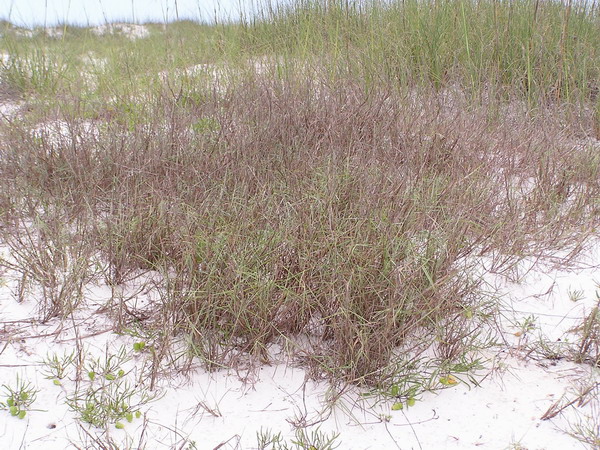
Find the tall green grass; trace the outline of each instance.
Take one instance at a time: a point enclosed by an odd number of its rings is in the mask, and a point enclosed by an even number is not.
[[[499,1],[438,0],[391,2],[328,2],[327,7],[320,1],[303,0],[286,7],[267,8],[262,16],[252,24],[242,29],[240,47],[250,48],[252,52],[289,53],[302,58],[308,56],[326,59],[328,68],[339,68],[345,76],[359,76],[366,81],[375,80],[395,81],[401,85],[433,85],[437,88],[457,84],[479,98],[485,93],[518,93],[531,100],[553,98],[562,101],[571,101],[593,97],[597,94],[600,56],[600,18],[597,5],[586,2],[567,3],[525,0]]]
[[[20,44],[39,50],[41,45],[48,53],[78,53],[93,52],[100,57],[108,57],[117,65],[120,76],[127,76],[129,71],[135,72],[164,70],[204,62],[238,62],[246,58],[268,55],[296,59],[322,65],[333,81],[348,77],[361,80],[367,88],[377,83],[395,84],[399,87],[414,86],[459,87],[480,101],[517,95],[535,104],[549,100],[574,103],[597,98],[600,61],[600,10],[595,2],[544,2],[537,0],[496,1],[438,0],[391,2],[325,2],[317,0],[300,0],[282,5],[261,3],[256,17],[246,17],[244,22],[203,25],[185,21],[168,25],[164,34],[157,25],[151,38],[131,41],[121,36],[96,37],[88,30],[64,26],[65,36],[57,39],[18,39]]]

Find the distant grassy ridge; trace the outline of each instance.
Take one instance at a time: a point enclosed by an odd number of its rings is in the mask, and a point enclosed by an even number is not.
[[[253,56],[273,55],[302,60],[317,60],[326,66],[331,79],[350,78],[363,82],[367,88],[377,83],[394,83],[400,86],[431,86],[438,88],[458,85],[479,99],[517,94],[531,101],[551,100],[571,102],[597,99],[600,67],[600,9],[596,2],[557,2],[522,0],[510,1],[452,1],[347,2],[300,0],[284,6],[262,3],[257,16],[236,24],[201,25],[186,21],[169,24],[166,33],[158,33],[146,40],[129,41],[120,37],[106,36],[99,39],[83,28],[64,27],[66,37],[48,41],[42,38],[27,41],[29,45],[60,49],[71,48],[77,52],[88,50],[113,56],[114,45],[131,49],[127,56],[129,65],[137,69],[136,62],[150,69],[158,66],[164,68],[195,63],[224,61],[231,63]],[[162,26],[149,24],[151,29],[158,30]],[[11,46],[9,39],[3,45]]]

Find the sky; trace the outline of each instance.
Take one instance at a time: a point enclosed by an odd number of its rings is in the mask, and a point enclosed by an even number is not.
[[[239,17],[240,7],[246,11],[251,11],[253,0],[0,0],[0,18],[9,20],[15,25],[31,27],[43,25],[52,26],[59,24],[97,25],[108,22],[121,21],[134,22],[157,21],[162,22],[186,18],[208,21],[214,20],[215,16],[220,18],[233,17]]]

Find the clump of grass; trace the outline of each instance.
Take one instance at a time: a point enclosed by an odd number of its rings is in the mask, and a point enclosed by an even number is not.
[[[62,59],[56,55],[49,54],[44,48],[38,48],[22,53],[20,48],[13,46],[8,48],[8,60],[0,62],[0,81],[6,90],[11,91],[13,96],[52,95],[57,93],[61,84],[65,83],[67,68]]]
[[[575,362],[586,362],[596,366],[600,366],[600,297],[597,292],[598,303],[592,309],[579,326],[570,331],[579,334],[579,340],[575,354]]]
[[[10,269],[20,277],[18,300],[23,301],[28,293],[40,289],[39,309],[44,321],[58,316],[64,317],[72,312],[83,299],[84,285],[92,279],[91,260],[91,248],[85,241],[86,231],[80,228],[82,222],[76,222],[71,230],[66,222],[62,213],[50,207],[44,211],[44,207],[39,205],[38,210],[25,221],[16,217],[7,226],[11,229],[4,235],[3,243],[11,249],[11,258],[1,260],[0,265]]]
[[[89,270],[92,259],[103,262],[106,281],[113,286],[129,282],[148,270],[158,275],[154,288],[159,294],[145,325],[162,329],[155,359],[165,358],[173,337],[184,333],[195,355],[212,367],[236,365],[249,354],[262,363],[271,344],[284,341],[302,355],[315,376],[383,386],[399,384],[394,375],[399,347],[417,359],[432,347],[446,380],[471,352],[493,340],[483,331],[494,312],[474,273],[478,258],[486,258],[492,271],[508,274],[524,256],[545,257],[568,249],[565,264],[581,250],[597,225],[600,161],[594,146],[576,146],[583,122],[591,135],[593,90],[599,78],[594,60],[598,43],[597,11],[526,2],[498,3],[457,1],[344,7],[304,1],[292,9],[276,9],[251,23],[196,28],[188,23],[167,27],[164,43],[157,43],[154,36],[134,42],[105,37],[78,44],[68,36],[42,45],[86,52],[88,43],[97,42],[97,55],[109,57],[92,93],[75,82],[48,106],[2,127],[3,152],[0,164],[4,226],[0,231],[18,259],[12,267],[51,290],[45,301],[45,317],[65,315],[77,308],[82,285],[97,275]],[[58,117],[69,126],[71,140],[31,133],[35,125],[46,129]],[[211,54],[186,53],[192,30],[201,31],[206,47],[218,42]],[[205,64],[200,74],[174,72],[188,64]],[[87,132],[80,116],[96,121],[95,132]],[[158,72],[166,67],[174,73],[162,78]]]

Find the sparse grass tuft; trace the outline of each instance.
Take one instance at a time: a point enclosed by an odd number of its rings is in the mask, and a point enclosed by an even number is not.
[[[290,450],[294,449],[299,450],[301,449],[306,450],[316,449],[323,450],[332,450],[340,446],[342,442],[336,442],[339,436],[334,433],[327,435],[319,430],[318,428],[309,432],[302,428],[296,430],[296,437],[288,443],[282,436],[281,433],[273,434],[269,429],[261,431],[257,433],[257,448],[260,450]]]
[[[600,295],[596,293],[598,302],[584,319],[580,326],[576,327],[573,332],[577,333],[580,337],[576,352],[575,360],[578,362],[585,362],[600,368]]]

